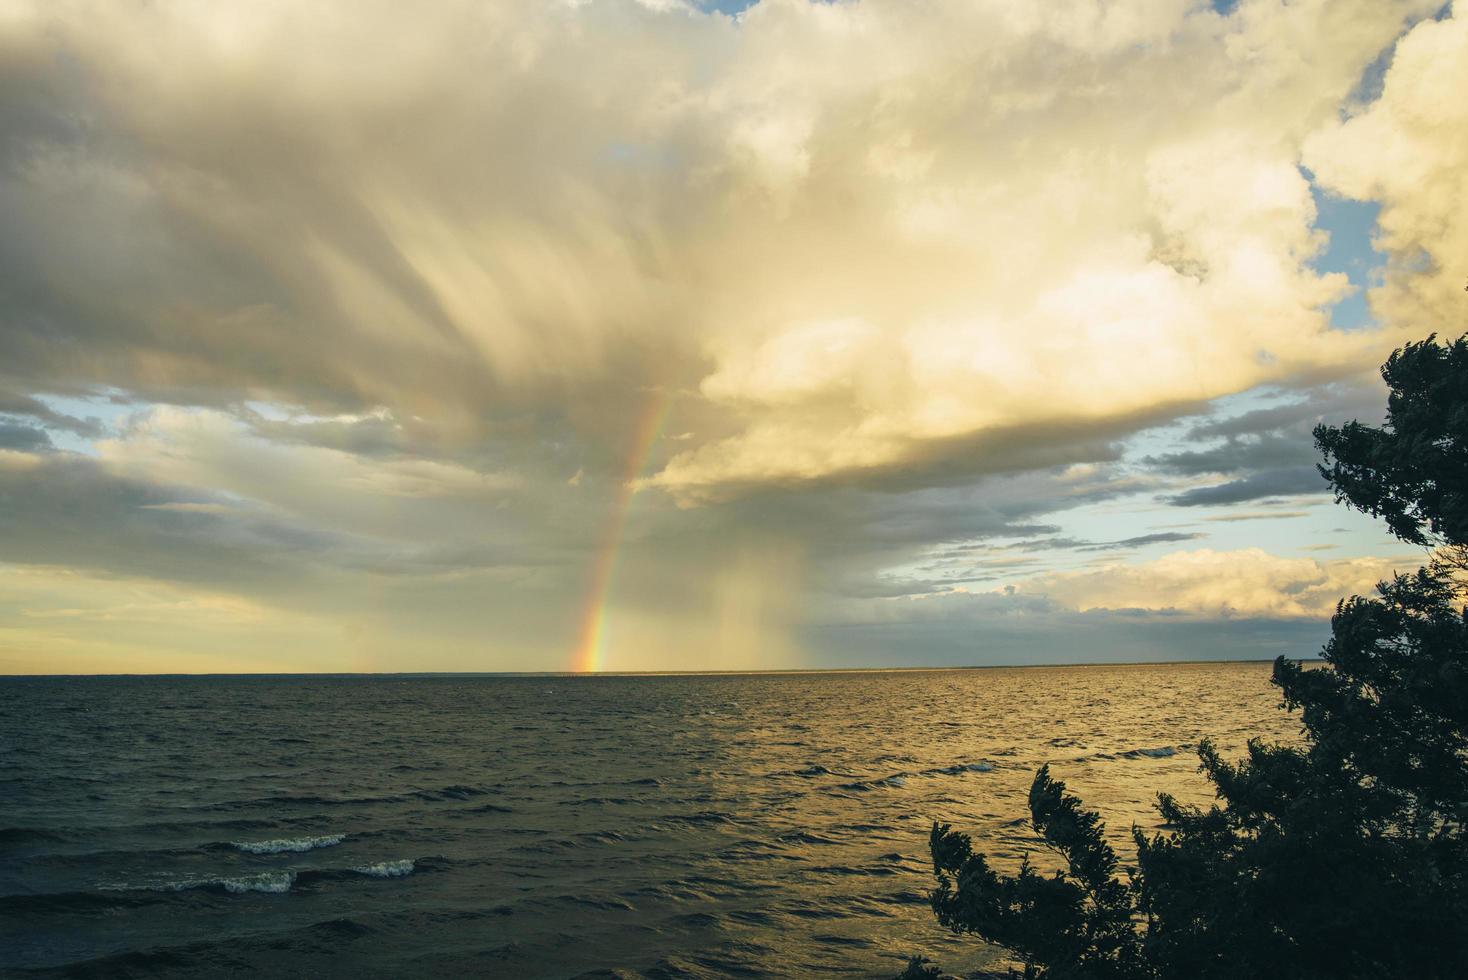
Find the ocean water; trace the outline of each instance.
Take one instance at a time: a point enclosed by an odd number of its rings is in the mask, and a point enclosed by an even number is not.
[[[891,977],[917,952],[958,973],[1000,963],[998,951],[939,930],[925,902],[932,880],[925,846],[933,819],[969,829],[986,852],[1010,867],[1035,846],[1024,802],[1033,771],[1044,762],[1102,812],[1119,847],[1129,851],[1129,826],[1157,827],[1153,803],[1160,789],[1200,803],[1210,799],[1192,748],[1204,734],[1236,753],[1250,736],[1296,738],[1298,719],[1279,710],[1267,664],[1242,664],[696,676],[502,677],[329,677],[0,679],[0,969],[13,976]]]

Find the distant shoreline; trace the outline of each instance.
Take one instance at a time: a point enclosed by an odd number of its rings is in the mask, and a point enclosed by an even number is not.
[[[484,678],[545,678],[590,679],[601,677],[669,677],[916,673],[958,671],[1185,666],[1203,666],[1233,664],[1271,664],[1275,657],[1207,660],[1169,660],[1066,663],[885,667],[775,668],[739,670],[668,670],[583,672],[561,671],[496,671],[388,672],[184,673],[0,674],[0,680],[14,679],[65,678],[85,679],[134,678],[176,679],[181,678],[371,678],[394,679]],[[1291,658],[1303,663],[1321,661],[1318,657]]]

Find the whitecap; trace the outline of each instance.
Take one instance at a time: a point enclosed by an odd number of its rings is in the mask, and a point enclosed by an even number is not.
[[[369,865],[354,867],[352,870],[358,873],[375,877],[387,878],[402,877],[412,873],[415,867],[415,862],[411,859],[398,860],[381,862]]]
[[[221,879],[217,882],[228,892],[238,894],[257,892],[272,894],[282,894],[288,892],[294,883],[296,876],[294,872],[286,871],[277,871],[251,876]]]
[[[277,839],[255,842],[232,842],[231,846],[241,851],[256,854],[271,854],[293,852],[302,852],[337,845],[345,839],[345,833],[310,837]]]
[[[272,894],[283,894],[290,890],[296,879],[296,873],[292,871],[267,871],[259,874],[225,878],[190,878],[179,881],[145,884],[112,884],[100,886],[102,890],[132,890],[136,888],[158,891],[185,891],[195,889],[220,888],[232,894],[242,894],[253,892]]]

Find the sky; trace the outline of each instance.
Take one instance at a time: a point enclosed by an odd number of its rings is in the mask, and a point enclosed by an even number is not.
[[[924,666],[1311,656],[1321,647],[1336,600],[1423,560],[1370,519],[1335,503],[1315,467],[1312,426],[1383,417],[1379,363],[1400,344],[1468,326],[1468,14],[1436,0],[888,0],[717,2],[618,0],[136,2],[0,0],[0,673],[671,670]]]

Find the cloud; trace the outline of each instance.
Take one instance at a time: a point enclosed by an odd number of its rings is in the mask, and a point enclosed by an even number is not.
[[[1233,476],[1226,482],[1189,488],[1170,497],[1169,503],[1182,506],[1226,506],[1260,499],[1326,493],[1329,489],[1314,467],[1320,458],[1312,430],[1319,424],[1336,425],[1353,418],[1371,424],[1380,419],[1384,393],[1378,381],[1352,377],[1339,382],[1305,389],[1284,403],[1205,419],[1189,427],[1182,437],[1185,448],[1143,457],[1139,464],[1148,471],[1168,476],[1181,476],[1196,484],[1199,478]]]
[[[1257,472],[1247,477],[1222,484],[1191,489],[1173,496],[1169,502],[1176,506],[1190,507],[1234,504],[1267,498],[1329,493],[1329,487],[1315,466],[1301,466]]]
[[[1148,457],[1143,462],[1165,472],[1189,476],[1238,472],[1244,470],[1287,467],[1312,458],[1313,442],[1306,438],[1293,438],[1281,435],[1269,434],[1254,438],[1230,437],[1222,443],[1204,450],[1189,450]]]
[[[1227,513],[1205,516],[1204,521],[1230,523],[1265,519],[1283,519],[1290,520],[1306,516],[1307,511],[1291,510],[1270,510],[1268,511],[1256,511],[1236,513]]]
[[[9,422],[0,417],[0,449],[22,452],[34,452],[51,448],[51,441],[45,430],[34,426]]]
[[[1160,543],[1169,543],[1196,539],[1206,536],[1200,533],[1168,531],[1145,534],[1118,540],[1099,542],[1067,536],[1060,536],[1017,541],[1000,545],[987,545],[988,550],[1029,552],[1040,551],[1096,551],[1129,549]]]
[[[1229,19],[1185,1],[1054,4],[1042,14],[1000,4],[933,3],[916,19],[906,3],[827,4],[766,0],[735,20],[682,7],[615,3],[444,4],[405,19],[396,4],[365,3],[344,20],[322,8],[269,1],[230,11],[184,5],[19,5],[5,18],[0,213],[6,323],[0,358],[35,385],[110,384],[157,399],[220,405],[246,397],[304,406],[324,416],[385,408],[469,439],[522,412],[546,413],[590,443],[630,430],[650,387],[676,393],[674,430],[697,434],[662,459],[647,483],[696,504],[763,487],[1004,469],[1096,458],[1094,444],[1194,404],[1264,382],[1341,374],[1379,356],[1396,336],[1331,332],[1321,309],[1348,288],[1342,277],[1315,273],[1314,203],[1296,160],[1306,134],[1329,122],[1363,69],[1426,1],[1253,4]],[[294,435],[365,447],[384,435],[369,425]]]
[[[58,429],[91,438],[102,434],[103,428],[96,419],[82,419],[54,410],[43,401],[29,395],[20,394],[0,387],[0,422],[6,415],[26,417],[49,428]]]
[[[97,443],[98,454],[112,472],[171,485],[196,488],[200,492],[228,493],[315,522],[318,526],[337,527],[362,533],[422,534],[425,520],[439,527],[472,500],[497,500],[518,484],[504,474],[480,472],[456,463],[402,456],[368,457],[318,445],[275,442],[259,438],[230,416],[217,411],[160,406],[132,416],[121,436]],[[427,502],[444,502],[446,507],[429,509]],[[395,500],[389,515],[384,504]]]
[[[1435,330],[1455,336],[1463,330],[1463,257],[1468,254],[1468,108],[1460,94],[1468,87],[1468,19],[1454,8],[1444,18],[1420,22],[1398,42],[1377,100],[1314,134],[1304,146],[1304,161],[1324,187],[1347,197],[1382,202],[1374,245],[1389,255],[1383,283],[1369,291],[1369,302],[1377,318],[1412,326],[1419,335]]]
[[[593,598],[591,569],[616,567],[605,605],[612,666],[785,664],[863,624],[908,638],[1003,623],[1014,643],[1044,644],[1105,620],[1118,652],[1133,635],[1128,612],[1088,614],[1052,596],[958,597],[955,576],[1014,576],[1108,553],[1196,540],[1201,532],[1154,530],[1165,502],[1219,505],[1307,490],[1312,421],[1379,410],[1382,391],[1359,380],[1438,303],[1439,272],[1461,249],[1456,107],[1417,110],[1415,91],[1451,92],[1459,21],[1422,22],[1400,44],[1379,105],[1351,103],[1363,71],[1438,0],[1259,0],[1224,15],[1194,0],[1052,3],[763,0],[734,18],[675,2],[448,1],[405,15],[400,4],[363,0],[350,12],[277,0],[240,5],[21,2],[0,12],[0,535],[5,561],[50,573],[24,643],[66,649],[75,663],[112,622],[116,657],[143,656],[173,608],[192,642],[249,663],[247,634],[272,616],[299,629],[292,653],[317,666],[415,663],[449,668],[560,667]],[[1383,241],[1392,258],[1373,330],[1332,331],[1327,308],[1350,289],[1344,276],[1315,269],[1323,242],[1303,153],[1320,186],[1384,196]],[[1429,201],[1365,157],[1376,138],[1409,145]],[[1221,397],[1262,387],[1294,402],[1223,418],[1200,416]],[[235,596],[256,615],[217,615],[216,596]],[[1170,446],[1149,439],[1178,420],[1191,428]],[[1183,587],[1151,570],[1164,599]]]
[[[1311,456],[1315,453],[1311,432],[1316,425],[1322,423],[1338,424],[1351,418],[1376,423],[1383,417],[1386,391],[1377,374],[1377,366],[1371,365],[1363,376],[1301,390],[1298,397],[1279,404],[1209,419],[1198,423],[1189,430],[1187,438],[1194,441],[1206,441],[1222,437],[1232,443],[1243,438],[1288,437],[1309,442]]]
[[[1277,557],[1257,548],[1226,552],[1207,549],[1172,553],[1150,562],[1132,565],[1113,564],[1092,570],[1051,573],[1028,580],[1018,587],[1022,593],[1041,595],[1081,612],[1094,609],[1169,611],[1202,618],[1318,619],[1328,617],[1343,595],[1372,593],[1375,583],[1420,563],[1420,557],[1401,559],[1359,558],[1325,561]]]
[[[1089,550],[1114,550],[1138,547],[1161,543],[1172,543],[1201,538],[1207,536],[1200,533],[1168,532],[1154,532],[1117,541],[1090,546]]]

